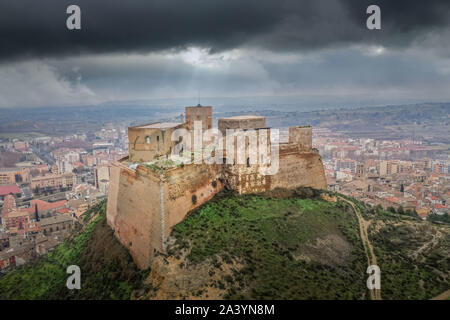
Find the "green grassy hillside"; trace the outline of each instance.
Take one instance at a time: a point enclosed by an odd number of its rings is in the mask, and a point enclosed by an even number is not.
[[[115,238],[111,229],[107,226],[105,217],[106,201],[103,201],[89,210],[84,216],[85,224],[82,230],[76,233],[44,257],[20,267],[8,273],[0,279],[0,299],[129,299],[133,288],[140,285],[143,275],[136,267],[128,253]],[[66,281],[69,276],[66,272],[68,265],[78,265],[81,270],[81,290],[70,290],[66,288]]]
[[[366,293],[365,280],[365,256],[359,236],[357,220],[349,205],[342,203],[328,202],[316,197],[312,199],[298,193],[280,194],[274,193],[256,196],[221,195],[192,213],[186,220],[175,227],[172,234],[172,244],[168,249],[168,255],[164,258],[168,264],[178,263],[178,270],[184,269],[191,270],[190,274],[196,274],[195,270],[204,270],[200,277],[211,280],[193,286],[177,297],[228,298],[265,299],[363,299]],[[211,287],[221,289],[219,296],[207,293]],[[159,298],[157,290],[154,295]]]
[[[149,270],[139,272],[127,251],[115,238],[105,219],[106,202],[102,202],[85,214],[82,229],[46,256],[10,272],[0,279],[0,299],[197,299],[370,299],[366,285],[367,258],[360,235],[360,225],[355,210],[359,211],[367,229],[366,241],[370,241],[374,255],[381,270],[381,298],[386,299],[429,299],[450,289],[450,229],[448,225],[425,222],[420,219],[365,206],[350,198],[350,203],[334,197],[321,198],[324,194],[308,188],[289,191],[281,189],[258,195],[239,195],[222,192],[210,201],[191,212],[185,220],[174,227],[165,254],[157,254]],[[65,285],[67,277],[66,267],[73,264],[81,267],[81,290],[68,290]]]
[[[374,215],[368,215],[372,220],[369,235],[378,259],[378,264],[382,271],[382,290],[384,299],[428,299],[436,296],[450,289],[450,229],[449,225],[431,223],[412,218],[397,215],[381,211]]]

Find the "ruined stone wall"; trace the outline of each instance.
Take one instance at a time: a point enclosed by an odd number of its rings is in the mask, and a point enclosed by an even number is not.
[[[226,183],[227,187],[241,194],[245,194],[258,193],[270,190],[271,186],[271,181],[272,177],[268,175],[266,176],[259,174],[259,165],[252,165],[248,166],[240,164],[242,165],[224,165],[224,176]]]
[[[312,127],[310,126],[297,126],[295,127],[290,127],[289,130],[289,143],[294,143],[299,145],[300,151],[301,152],[312,152]]]
[[[298,148],[295,144],[286,152],[280,151],[279,165],[279,169],[277,173],[273,175],[260,175],[258,169],[258,165],[252,165],[248,167],[245,165],[225,165],[224,175],[227,187],[241,194],[247,194],[263,192],[277,188],[277,187],[291,189],[302,186],[307,187],[312,187],[318,189],[326,189],[327,185],[322,160],[319,154],[299,152]]]
[[[280,150],[279,167],[278,173],[276,175],[272,176],[271,187],[273,189],[278,187],[291,189],[302,186],[307,187],[311,187],[317,189],[327,189],[327,184],[321,156],[317,153],[304,153],[292,152],[292,150]]]
[[[172,132],[179,127],[162,130],[158,128],[150,128],[128,127],[129,147],[129,158],[131,162],[144,162],[153,160],[157,156],[161,156],[170,153],[176,142],[171,141]],[[149,140],[146,140],[148,136]]]

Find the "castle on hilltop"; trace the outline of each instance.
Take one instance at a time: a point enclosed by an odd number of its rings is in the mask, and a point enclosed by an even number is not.
[[[129,148],[129,156],[112,163],[107,210],[107,222],[123,245],[127,247],[138,267],[144,269],[148,267],[156,251],[165,252],[167,239],[173,227],[184,219],[189,212],[209,200],[216,194],[225,188],[244,194],[264,192],[278,187],[291,189],[302,186],[323,189],[327,187],[321,156],[312,147],[312,126],[290,127],[287,141],[275,140],[271,139],[271,129],[266,126],[266,117],[249,115],[218,119],[219,146],[211,149],[207,133],[213,129],[212,120],[212,107],[199,105],[185,108],[185,122],[180,116],[180,122],[157,122],[128,128]],[[264,174],[261,169],[267,166],[267,158],[275,159],[276,154],[277,165],[274,173]],[[168,156],[175,153],[187,155],[193,161],[183,162],[171,160]],[[200,148],[187,150],[185,147],[195,143],[200,136]],[[243,137],[243,150],[232,143]],[[207,159],[205,153],[219,161],[194,161]],[[183,138],[172,139],[179,131],[185,134]],[[251,148],[252,143],[261,152],[254,154]],[[194,138],[186,138],[187,133],[193,133]]]

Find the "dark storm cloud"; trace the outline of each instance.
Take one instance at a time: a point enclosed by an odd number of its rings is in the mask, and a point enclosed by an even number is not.
[[[31,55],[66,54],[89,52],[107,52],[150,51],[173,48],[180,48],[190,45],[200,45],[213,47],[218,50],[236,46],[244,42],[253,35],[269,31],[272,26],[280,22],[283,16],[283,8],[275,1],[248,0],[244,1],[228,0],[126,0],[61,0],[57,1],[43,0],[3,0],[0,5],[0,37],[2,41],[2,49],[0,54],[4,57],[27,54]],[[66,27],[66,7],[71,4],[78,4],[82,12],[82,31],[69,31]]]
[[[279,51],[320,48],[351,43],[377,43],[388,46],[403,46],[421,37],[423,33],[448,26],[450,19],[450,0],[421,1],[391,0],[317,0],[313,1],[301,0],[129,0],[2,0],[0,4],[0,60],[24,57],[70,55],[88,52],[98,53],[111,52],[145,52],[169,49],[179,49],[188,46],[202,46],[217,51],[243,46],[263,47],[272,50]],[[82,31],[70,31],[65,28],[66,9],[69,4],[78,4],[82,11]],[[382,31],[370,31],[365,28],[366,9],[369,4],[378,4],[382,11]]]

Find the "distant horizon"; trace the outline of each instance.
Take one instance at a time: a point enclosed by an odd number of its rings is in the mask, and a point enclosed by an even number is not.
[[[130,107],[169,108],[178,108],[188,106],[195,106],[199,104],[205,106],[212,106],[218,108],[226,107],[235,108],[262,108],[259,110],[269,110],[275,107],[283,111],[300,111],[302,112],[341,109],[354,109],[393,106],[401,106],[425,104],[446,104],[450,103],[450,97],[448,100],[418,99],[407,99],[392,101],[379,101],[334,102],[318,102],[302,101],[296,100],[298,96],[293,95],[289,96],[252,96],[231,97],[212,96],[206,97],[202,97],[199,102],[197,97],[165,98],[155,98],[128,100],[114,100],[93,104],[65,105],[16,106],[0,108],[0,110],[20,110],[49,109],[60,108],[62,112],[64,109],[71,108],[119,107],[123,108]]]

